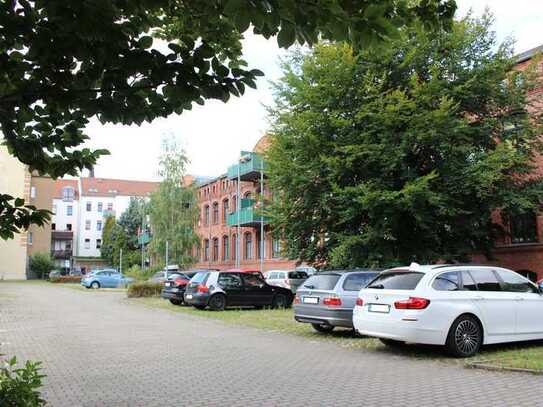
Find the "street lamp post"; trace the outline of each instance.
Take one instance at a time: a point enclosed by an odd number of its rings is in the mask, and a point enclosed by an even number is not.
[[[263,211],[264,207],[264,189],[263,166],[263,162],[261,159],[260,178],[261,204],[260,211],[261,212],[260,217],[260,271],[263,276],[264,270],[264,264],[265,248],[264,225]]]
[[[241,157],[237,166],[237,190],[236,203],[237,221],[236,244],[236,268],[240,268],[240,206],[241,202],[240,197],[240,173]]]

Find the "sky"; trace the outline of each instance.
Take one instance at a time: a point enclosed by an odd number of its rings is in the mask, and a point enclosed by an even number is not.
[[[266,40],[262,37],[248,34],[243,42],[244,56],[250,68],[260,69],[266,75],[258,80],[256,90],[249,88],[241,98],[232,97],[226,104],[220,101],[210,100],[203,106],[195,105],[192,110],[179,115],[173,114],[167,118],[156,119],[150,124],[128,126],[107,124],[103,125],[93,119],[86,129],[90,139],[85,143],[85,147],[109,149],[111,155],[100,158],[95,169],[95,177],[141,180],[158,180],[157,169],[161,143],[165,137],[175,137],[184,147],[190,161],[187,172],[194,175],[217,176],[225,172],[228,166],[235,162],[241,150],[252,150],[257,141],[265,134],[269,126],[265,106],[273,105],[273,97],[270,82],[278,80],[282,74],[279,66],[280,58],[286,55],[286,51],[278,48],[275,39]],[[515,51],[519,53],[543,44],[543,5],[537,0],[457,0],[458,8],[457,16],[463,16],[471,9],[475,16],[482,14],[487,6],[495,16],[494,28],[500,41],[510,36],[516,39]]]

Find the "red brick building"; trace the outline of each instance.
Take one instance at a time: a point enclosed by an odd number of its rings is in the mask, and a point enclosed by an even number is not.
[[[263,251],[263,271],[276,269],[293,270],[296,262],[281,257],[279,240],[272,237],[266,219],[259,216],[259,207],[271,196],[265,181],[265,165],[260,155],[269,143],[265,135],[259,141],[252,152],[241,152],[242,161],[229,168],[227,173],[216,178],[208,180],[197,180],[200,211],[200,217],[197,228],[201,241],[200,247],[196,249],[194,254],[200,260],[194,267],[225,269],[236,267],[236,245],[239,219],[239,265],[243,268],[260,268],[261,251]],[[261,221],[264,225],[264,233],[263,250],[261,250]],[[264,175],[263,192],[261,194],[261,169]],[[239,188],[240,201],[238,206],[238,174],[240,179]]]
[[[496,242],[496,246],[493,252],[494,258],[492,262],[516,271],[526,276],[534,281],[543,278],[543,213],[530,214],[504,221],[499,213],[495,213],[495,221],[504,224],[508,233]],[[525,70],[543,50],[543,45],[517,55],[517,70]],[[537,109],[543,109],[543,85],[533,90],[529,95]],[[538,157],[537,162],[537,175],[543,174],[543,157]],[[539,60],[536,67],[538,75],[543,81],[543,60]],[[488,261],[483,255],[473,256],[473,260],[484,263]]]

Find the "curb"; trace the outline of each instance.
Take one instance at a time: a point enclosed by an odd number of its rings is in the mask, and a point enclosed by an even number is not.
[[[511,372],[528,374],[535,375],[539,375],[543,376],[543,370],[539,369],[517,368],[499,366],[491,364],[486,361],[479,361],[477,362],[472,362],[465,365],[466,368],[487,370],[488,371]]]

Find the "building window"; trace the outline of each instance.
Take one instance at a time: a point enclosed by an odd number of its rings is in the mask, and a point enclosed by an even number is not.
[[[244,254],[244,259],[248,260],[253,258],[253,254],[252,235],[250,232],[246,232],[244,236],[244,249],[245,247]]]
[[[247,199],[252,199],[252,193],[249,191],[245,193],[244,198]]]
[[[281,253],[280,240],[278,239],[273,239],[272,244],[272,256],[273,258],[277,258],[280,257]]]
[[[91,230],[91,222],[90,220],[86,220],[85,223],[85,230]]]
[[[72,231],[72,224],[67,224],[66,226],[66,230],[68,231]]]
[[[223,202],[223,215],[222,222],[225,223],[227,222],[227,219],[229,211],[229,203],[228,199],[225,199]]]
[[[219,222],[219,204],[220,203],[217,202],[213,203],[213,222],[214,224],[218,224]]]
[[[213,238],[213,246],[212,257],[213,261],[218,261],[219,257],[219,239],[217,238]]]
[[[52,231],[56,230],[56,225],[57,224],[53,223],[51,225],[51,230],[54,230]]]
[[[84,242],[84,248],[86,249],[90,249],[90,239],[85,239]]]
[[[102,212],[103,210],[103,204],[102,202],[98,202],[97,205],[97,210],[98,212]]]
[[[111,202],[110,201],[107,205],[107,210],[109,211],[113,211],[113,203]]]
[[[98,220],[96,226],[96,230],[98,231],[102,231],[102,221],[100,220]]]
[[[27,239],[27,241],[28,245],[32,245],[33,243],[33,234],[32,232],[28,232]]]
[[[73,207],[72,205],[68,205],[66,208],[67,210],[66,214],[68,215],[66,216],[72,216],[73,212]]]
[[[209,259],[209,241],[210,240],[206,239],[204,241],[204,254],[203,252],[204,257],[204,261],[208,261]]]
[[[232,198],[232,210],[233,212],[237,210],[237,197],[235,194]]]
[[[30,190],[30,198],[36,198],[36,187],[34,186],[32,186]]]
[[[86,210],[87,212],[91,212],[92,210],[92,203],[90,202],[86,202]]]
[[[512,216],[510,220],[511,234],[511,243],[529,243],[537,241],[537,221],[536,216],[533,212],[529,212],[524,214]]]
[[[206,205],[204,208],[204,225],[209,225],[210,209],[209,205]]]
[[[64,187],[62,191],[63,200],[66,201],[73,201],[74,197],[74,189],[71,187]]]
[[[96,239],[96,249],[100,249],[101,247],[101,239]]]
[[[222,259],[226,261],[227,260],[229,260],[230,245],[229,238],[227,235],[223,236],[223,254]]]
[[[238,235],[234,234],[232,236],[232,249],[231,258],[233,259],[237,259],[237,247],[238,245],[237,236]]]

